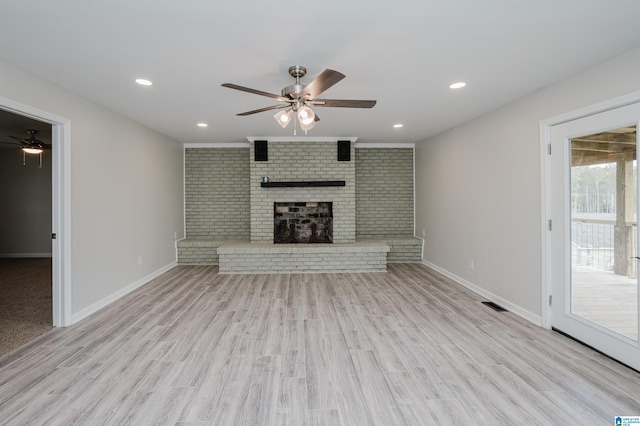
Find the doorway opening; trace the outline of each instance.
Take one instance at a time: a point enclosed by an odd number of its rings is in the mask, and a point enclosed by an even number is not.
[[[543,325],[562,332],[637,370],[640,369],[639,310],[640,300],[638,288],[639,242],[637,232],[638,203],[639,199],[637,156],[638,138],[637,131],[640,121],[640,91],[629,95],[542,122],[541,133],[544,177],[542,202],[543,234]]]
[[[8,113],[24,119],[30,119],[49,129],[51,142],[50,157],[50,171],[51,179],[49,196],[51,205],[49,218],[43,219],[49,223],[49,231],[46,235],[50,243],[50,250],[51,300],[51,324],[55,327],[64,327],[72,324],[71,305],[71,269],[70,212],[71,203],[70,160],[70,120],[25,104],[6,98],[0,97],[0,114]],[[26,165],[21,167],[33,167],[39,169],[36,157],[26,158]],[[14,224],[15,227],[28,227],[30,222],[25,220]]]
[[[40,336],[53,328],[52,271],[52,250],[51,245],[52,223],[52,189],[51,124],[46,123],[0,109],[0,203],[3,207],[0,211],[0,291],[2,295],[0,302],[0,355],[7,353]],[[34,134],[34,146],[45,148],[41,153],[29,153],[23,150],[31,134]]]

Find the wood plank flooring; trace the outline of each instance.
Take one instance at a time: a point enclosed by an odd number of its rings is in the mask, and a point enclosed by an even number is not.
[[[391,264],[388,273],[332,274],[222,275],[213,266],[179,266],[89,318],[67,329],[56,329],[0,359],[0,424],[37,424],[288,425],[547,425],[566,424],[611,425],[615,415],[640,415],[640,375],[556,333],[535,326],[510,313],[498,313],[481,304],[479,297],[420,264]]]
[[[617,275],[610,271],[604,271],[584,266],[574,266],[572,268],[572,279],[571,292],[573,313],[587,320],[634,340],[638,340],[638,279],[621,275]]]

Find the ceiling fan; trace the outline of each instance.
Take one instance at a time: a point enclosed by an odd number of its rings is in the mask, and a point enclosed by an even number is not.
[[[39,154],[40,158],[40,162],[39,167],[42,167],[42,152],[46,149],[50,149],[51,145],[43,142],[37,139],[36,134],[40,131],[32,129],[26,131],[30,136],[26,139],[15,136],[9,135],[9,136],[18,142],[0,142],[0,143],[13,145],[20,146],[23,153],[23,165],[26,165],[26,161],[25,154]]]
[[[271,110],[284,109],[273,116],[284,129],[295,117],[299,121],[301,129],[306,132],[312,128],[319,119],[311,107],[373,108],[376,104],[375,100],[322,99],[317,97],[322,93],[343,79],[346,75],[330,69],[326,69],[312,81],[306,85],[301,84],[300,79],[305,76],[307,71],[305,67],[297,65],[289,67],[288,73],[296,80],[294,84],[283,88],[280,95],[266,92],[230,83],[221,84],[225,87],[276,99],[281,103],[267,107],[236,114],[240,117]]]

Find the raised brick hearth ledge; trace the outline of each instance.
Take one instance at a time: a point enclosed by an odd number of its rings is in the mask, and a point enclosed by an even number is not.
[[[345,272],[386,272],[387,262],[387,257],[390,247],[384,243],[366,242],[348,244],[268,244],[234,243],[224,244],[218,247],[220,274],[231,274],[296,273]]]
[[[352,244],[255,244],[242,240],[230,240],[201,237],[192,237],[177,241],[178,264],[199,264],[220,265],[221,272],[228,271],[229,265],[221,265],[220,252],[226,253],[228,259],[244,257],[249,266],[242,272],[234,266],[234,271],[225,273],[249,273],[253,270],[263,274],[268,266],[254,264],[257,262],[264,263],[267,255],[272,255],[280,261],[277,265],[268,265],[269,272],[275,273],[288,271],[295,272],[344,272],[348,270],[358,272],[382,269],[376,267],[377,257],[382,253],[386,256],[384,270],[386,270],[386,263],[421,262],[422,240],[414,237],[387,237],[372,239],[364,239]],[[285,259],[291,259],[295,251],[295,267],[285,265]],[[297,257],[313,257],[313,260],[299,262]],[[364,264],[363,256],[369,256],[372,263]],[[343,264],[348,261],[352,263],[351,267]],[[336,265],[334,259],[340,259],[340,264]]]

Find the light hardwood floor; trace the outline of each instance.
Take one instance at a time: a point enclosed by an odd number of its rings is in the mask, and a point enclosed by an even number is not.
[[[617,275],[610,271],[606,271],[580,266],[572,266],[572,284],[571,288],[572,304],[572,312],[588,320],[634,340],[638,340],[638,279],[625,276]]]
[[[28,345],[0,359],[0,424],[85,424],[352,425],[557,425],[562,424],[611,425],[615,415],[640,415],[640,375],[556,333],[536,327],[511,313],[498,313],[480,303],[479,297],[420,264],[393,264],[388,273],[347,274],[218,275],[217,267],[179,266],[93,316],[67,329],[56,329]]]

